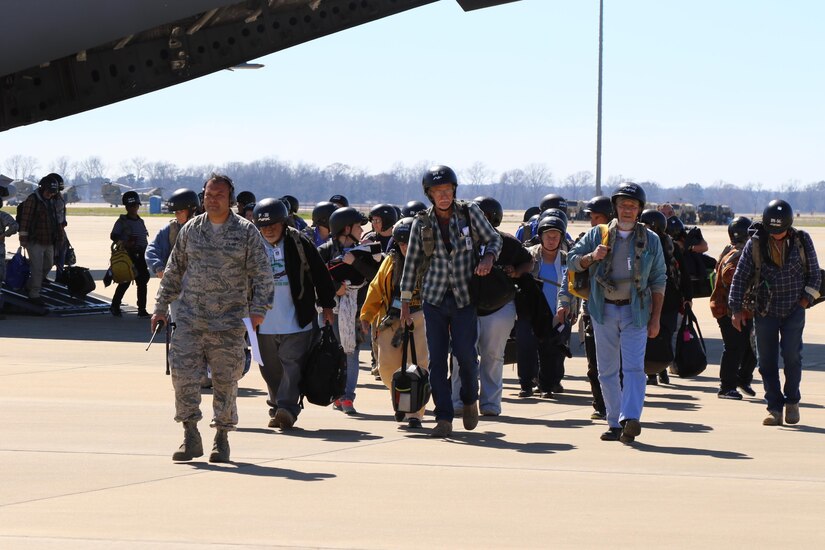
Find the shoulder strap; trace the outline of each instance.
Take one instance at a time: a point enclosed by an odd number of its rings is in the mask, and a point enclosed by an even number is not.
[[[301,235],[298,230],[290,226],[285,225],[284,229],[292,239],[297,249],[301,264],[300,271],[301,275],[299,278],[300,291],[299,289],[298,300],[302,299],[305,289],[303,282],[304,277],[303,276],[306,272],[311,278],[311,274],[306,255],[301,239]]]
[[[171,220],[169,224],[169,234],[168,236],[170,248],[174,247],[178,234],[180,230],[181,226],[176,220]]]

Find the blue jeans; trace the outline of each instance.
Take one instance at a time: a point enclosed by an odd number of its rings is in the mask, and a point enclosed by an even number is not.
[[[785,404],[798,404],[801,398],[799,389],[802,371],[802,334],[805,324],[805,310],[798,305],[786,318],[780,318],[772,316],[756,317],[754,323],[757,346],[757,359],[764,386],[768,411],[781,413]],[[779,370],[779,358],[780,352],[783,359],[783,367],[785,378],[784,390],[780,387]]]
[[[534,381],[537,377],[539,368],[538,341],[535,336],[533,330],[530,320],[523,318],[518,318],[515,323],[516,329],[517,353],[517,371],[521,390],[532,390],[534,386]]]
[[[352,353],[346,354],[347,372],[345,395],[341,399],[354,401],[356,396],[355,392],[359,374],[359,345]],[[336,337],[340,343],[339,324],[339,317],[336,313],[334,317],[333,329]],[[323,320],[319,318],[319,324],[323,325]],[[356,327],[356,331],[361,329]]]
[[[503,373],[505,346],[512,330],[516,315],[515,304],[511,301],[499,310],[491,314],[483,316],[478,316],[478,351],[480,356],[479,367],[480,388],[479,401],[479,406],[482,411],[490,413],[500,414],[503,385]],[[461,407],[461,402],[456,398],[460,395],[461,381],[459,377],[452,377],[452,383],[453,403],[454,407]]]
[[[621,421],[628,419],[640,419],[644,403],[646,383],[646,376],[644,372],[644,358],[647,340],[647,326],[639,327],[634,326],[631,306],[618,306],[604,303],[603,323],[598,323],[592,318],[597,357],[599,379],[605,403],[608,425],[612,428],[621,427]],[[623,373],[623,382],[620,382],[619,374],[620,366]]]
[[[430,381],[435,408],[435,416],[437,420],[453,420],[454,414],[450,381],[448,377],[448,357],[451,350],[459,365],[458,371],[461,381],[460,399],[463,404],[470,405],[478,401],[478,360],[476,352],[476,344],[478,333],[478,323],[475,308],[472,304],[458,309],[453,294],[448,292],[439,306],[425,302],[423,304],[429,356]]]

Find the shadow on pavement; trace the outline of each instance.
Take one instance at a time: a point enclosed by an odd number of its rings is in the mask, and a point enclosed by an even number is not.
[[[724,459],[750,460],[753,458],[745,454],[733,451],[727,451],[681,447],[660,447],[638,442],[627,445],[636,450],[644,452],[681,455],[694,456],[705,456],[713,458]]]
[[[644,423],[644,427],[647,429],[659,429],[682,433],[705,433],[713,431],[713,427],[702,424],[683,422],[674,422],[664,422]]]
[[[312,439],[321,439],[325,441],[334,442],[354,443],[377,440],[383,438],[381,436],[358,430],[325,429],[310,431],[295,426],[293,429],[285,431],[278,430],[274,430],[274,433],[285,436]]]
[[[504,439],[505,434],[498,432],[485,432],[475,431],[471,432],[459,431],[453,434],[448,440],[456,443],[481,447],[514,451],[522,453],[539,454],[551,454],[564,451],[570,451],[576,448],[574,445],[563,443],[547,443],[539,442],[521,443],[511,442]]]
[[[267,477],[276,477],[294,481],[303,481],[308,482],[324,480],[337,477],[336,475],[328,473],[316,473],[302,472],[295,470],[265,466],[241,462],[232,462],[227,465],[215,465],[208,463],[197,462],[187,463],[195,469],[200,470],[256,476]]]

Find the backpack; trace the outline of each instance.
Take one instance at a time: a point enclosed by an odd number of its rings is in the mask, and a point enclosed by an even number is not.
[[[301,379],[299,383],[299,389],[301,396],[300,404],[303,408],[303,401],[305,397],[310,403],[321,406],[327,406],[345,393],[347,373],[346,355],[335,337],[332,327],[328,324],[321,328],[320,338],[313,343],[307,355],[306,360],[301,370]]]
[[[118,284],[131,282],[136,279],[135,269],[130,256],[120,243],[114,242],[111,247],[110,268],[113,281]]]
[[[746,292],[746,303],[750,301],[755,303],[756,290],[761,283],[762,251],[758,230],[757,233],[750,237],[752,244],[752,257],[754,265],[754,274]],[[807,277],[808,267],[807,257],[804,248],[802,236],[808,234],[802,230],[794,229],[793,239],[799,255],[806,277]],[[819,297],[809,304],[809,308],[825,300],[825,270],[820,269]]]
[[[302,299],[305,291],[304,282],[304,274],[306,274],[312,279],[309,265],[304,248],[301,241],[302,232],[290,226],[285,226],[284,230],[288,236],[292,239],[297,249],[301,264],[299,281],[300,289],[298,295],[298,300]]]
[[[728,309],[729,286],[724,283],[723,274],[726,270],[735,269],[741,256],[741,250],[733,248],[720,258],[716,268],[715,280],[715,284],[709,300],[710,309],[714,317],[718,319],[727,315]]]
[[[568,270],[568,291],[575,296],[585,300],[589,298],[590,288],[590,268],[580,272],[576,272],[572,270]],[[601,232],[601,244],[607,245],[609,237],[609,229],[607,224],[599,224],[598,226]]]

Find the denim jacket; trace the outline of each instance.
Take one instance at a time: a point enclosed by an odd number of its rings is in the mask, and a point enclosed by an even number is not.
[[[666,284],[667,272],[660,240],[655,233],[647,229],[642,224],[638,224],[630,238],[634,240],[631,249],[635,251],[634,268],[634,281],[635,291],[631,291],[631,306],[634,325],[638,327],[646,326],[650,318],[652,306],[652,293],[664,294]],[[604,282],[608,264],[611,260],[610,252],[605,259],[590,265],[590,296],[588,300],[588,311],[595,322],[603,323],[604,303],[604,289],[600,281]],[[601,231],[596,225],[573,246],[568,255],[568,269],[577,272],[584,271],[581,266],[581,257],[596,249],[601,242]],[[616,237],[617,223],[614,219],[609,225],[608,245],[612,247]],[[646,244],[642,247],[637,245],[641,231],[646,231]]]

